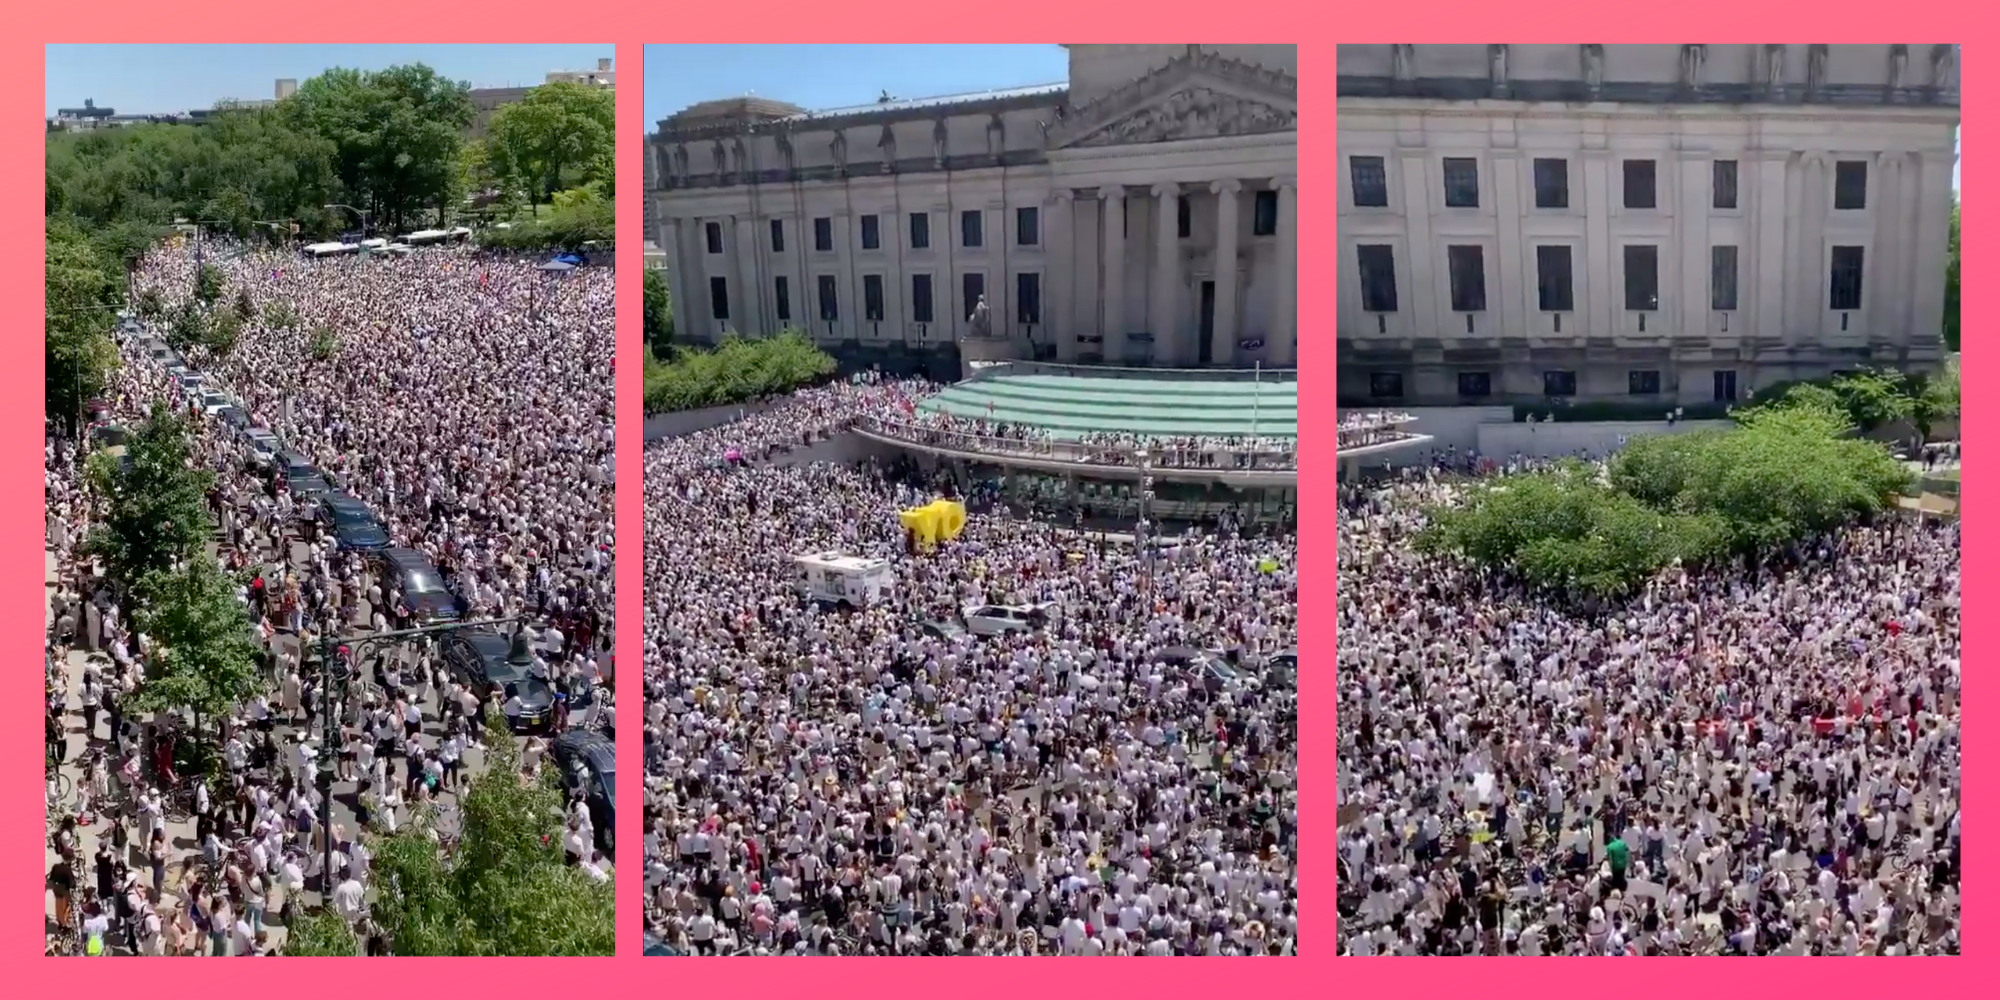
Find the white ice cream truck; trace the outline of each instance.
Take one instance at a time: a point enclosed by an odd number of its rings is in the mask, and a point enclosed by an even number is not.
[[[892,586],[892,567],[887,559],[868,558],[840,552],[825,552],[795,556],[795,589],[802,597],[827,604],[854,607],[868,606],[886,597]]]

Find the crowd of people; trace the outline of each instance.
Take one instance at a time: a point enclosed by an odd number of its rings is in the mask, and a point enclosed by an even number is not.
[[[1415,418],[1410,414],[1394,411],[1369,411],[1342,415],[1337,426],[1337,449],[1357,448],[1407,439],[1415,433],[1410,427]]]
[[[1959,538],[1956,521],[1891,517],[1729,568],[1669,571],[1629,600],[1591,608],[1566,606],[1410,544],[1431,505],[1452,503],[1468,485],[1462,475],[1433,467],[1342,490],[1338,530],[1340,951],[1343,955],[1956,954],[1959,948],[1960,766]]]
[[[1129,432],[1095,431],[1065,436],[1046,426],[988,417],[966,417],[934,409],[915,409],[899,399],[870,417],[869,424],[889,434],[977,451],[995,451],[1124,466],[1146,463],[1159,468],[1223,468],[1296,469],[1297,440],[1265,435],[1152,435]]]
[[[645,921],[664,949],[691,954],[1294,954],[1296,947],[1296,702],[1288,689],[1254,667],[1297,643],[1296,538],[1288,534],[1192,530],[1151,560],[1122,540],[977,511],[957,538],[928,549],[911,544],[896,512],[952,492],[906,460],[835,463],[800,452],[872,415],[913,412],[930,385],[869,379],[804,390],[776,407],[705,431],[649,443],[645,451],[644,806]],[[843,612],[801,598],[793,556],[833,550],[889,560],[893,581],[881,598]],[[970,602],[1054,608],[1045,627],[976,638],[956,622]],[[1206,670],[1188,652],[1215,649],[1237,668]]]
[[[189,418],[196,460],[217,476],[207,503],[218,529],[212,557],[243,579],[244,627],[260,636],[263,689],[228,718],[195,721],[178,712],[136,718],[119,707],[141,684],[151,643],[124,619],[103,563],[79,549],[105,501],[84,486],[86,446],[52,430],[45,458],[53,577],[48,661],[52,934],[81,936],[86,953],[250,955],[270,950],[269,923],[307,890],[329,895],[336,910],[367,932],[368,832],[392,833],[422,815],[446,848],[454,836],[455,795],[480,757],[488,718],[520,714],[519,699],[468,689],[426,642],[399,645],[357,666],[355,682],[329,696],[316,663],[319,638],[416,625],[392,575],[335,541],[269,466],[259,467],[236,429],[192,406],[140,337],[126,337],[100,423],[135,428],[163,401]],[[204,261],[222,271],[223,291],[211,309],[234,311],[240,294],[251,303],[234,346],[220,357],[196,345],[185,362],[376,515],[396,547],[418,550],[435,564],[465,620],[514,619],[531,623],[533,667],[559,701],[552,728],[611,725],[613,276],[591,268],[552,278],[529,261],[458,248],[425,249],[403,258],[308,260],[277,250],[216,255],[212,243]],[[155,249],[134,273],[133,299],[157,298],[160,316],[172,317],[196,291],[198,249],[178,244]],[[564,840],[573,861],[608,881],[607,840],[579,799],[570,803]],[[209,773],[175,775],[176,742],[209,741],[221,765]],[[323,827],[315,771],[329,757],[336,764],[336,823]],[[543,766],[549,732],[525,740],[526,778]],[[335,712],[339,744],[320,745],[321,717]],[[321,859],[328,836],[336,846],[331,873]]]

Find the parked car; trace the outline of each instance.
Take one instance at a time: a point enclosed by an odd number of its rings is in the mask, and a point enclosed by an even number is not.
[[[506,693],[510,688],[521,701],[522,709],[515,727],[518,732],[545,728],[553,719],[554,693],[546,679],[530,673],[535,662],[524,635],[514,640],[490,626],[472,626],[453,631],[446,643],[444,658],[448,669],[476,695],[484,699],[497,690]]]
[[[420,551],[406,548],[384,548],[375,553],[373,558],[385,589],[392,584],[400,593],[405,612],[420,623],[456,621],[461,617],[460,598],[449,590],[429,556]]]
[[[318,516],[325,530],[331,534],[340,549],[365,552],[379,551],[387,547],[391,540],[386,530],[366,503],[348,494],[328,490],[317,498]]]
[[[963,612],[967,629],[976,635],[991,636],[1009,633],[1037,630],[1047,625],[1054,616],[1055,608],[1049,604],[1015,606],[974,604],[966,606]]]
[[[272,432],[262,427],[250,427],[242,431],[243,438],[251,456],[251,464],[259,468],[268,468],[272,466],[279,451],[283,450],[281,440]]]
[[[251,419],[248,413],[243,410],[233,402],[216,411],[214,415],[216,419],[233,432],[239,434],[250,426]]]
[[[615,824],[615,747],[603,735],[589,730],[573,729],[558,736],[551,745],[551,753],[558,766],[565,789],[574,791],[580,788],[585,797],[590,814],[596,847],[607,852],[612,849]]]

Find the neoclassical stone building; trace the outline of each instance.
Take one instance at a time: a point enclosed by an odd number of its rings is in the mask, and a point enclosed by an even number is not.
[[[1756,387],[1870,365],[1922,370],[1938,365],[1959,108],[1955,45],[1343,45],[1338,48],[1339,392],[1348,405],[1475,403],[1565,398],[1687,405],[1742,399]]]
[[[890,98],[865,107],[816,111],[755,97],[705,102],[664,119],[648,144],[649,226],[666,257],[677,330],[702,339],[796,327],[854,358],[952,355],[1169,366],[1289,367],[1295,361],[1296,185],[1296,45],[1070,45],[1069,81],[1041,87],[920,100]],[[973,320],[981,295],[988,309]]]

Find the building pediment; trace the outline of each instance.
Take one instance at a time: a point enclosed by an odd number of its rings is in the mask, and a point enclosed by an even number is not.
[[[1297,80],[1291,75],[1195,49],[1089,105],[1071,111],[1049,137],[1052,148],[1129,145],[1242,135],[1297,131]]]

